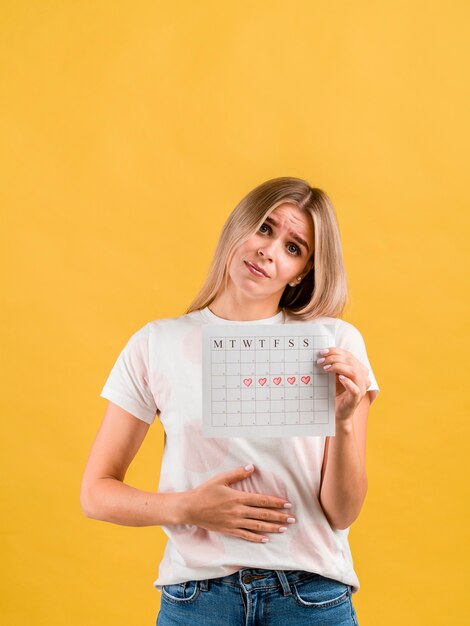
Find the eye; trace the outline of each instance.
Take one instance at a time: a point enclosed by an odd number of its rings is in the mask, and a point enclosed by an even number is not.
[[[268,224],[264,223],[260,226],[259,231],[261,232],[265,232],[267,231],[262,231],[263,228],[267,228],[269,232],[271,231],[271,227]]]
[[[288,246],[288,248],[294,248],[294,250],[290,253],[297,255],[301,253],[300,248],[295,244],[289,243]]]

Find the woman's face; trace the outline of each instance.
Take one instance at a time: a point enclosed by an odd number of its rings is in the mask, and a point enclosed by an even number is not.
[[[231,262],[229,269],[229,276],[234,285],[247,295],[258,298],[269,297],[280,299],[287,284],[293,280],[298,285],[297,276],[303,277],[311,267],[309,260],[313,253],[314,243],[314,229],[311,216],[292,204],[284,203],[271,212],[255,234],[237,248]]]

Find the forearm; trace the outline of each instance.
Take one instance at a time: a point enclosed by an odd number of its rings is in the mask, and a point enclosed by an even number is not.
[[[320,503],[332,527],[342,529],[348,528],[358,516],[366,496],[368,484],[365,465],[361,459],[354,431],[353,423],[344,425],[337,425],[335,436],[330,438],[329,443],[327,464],[320,491]]]
[[[170,525],[185,523],[186,514],[185,497],[185,492],[175,493],[158,493],[142,491],[113,478],[100,478],[86,492],[82,492],[81,497],[82,508],[86,516],[90,518],[122,525],[129,526]]]

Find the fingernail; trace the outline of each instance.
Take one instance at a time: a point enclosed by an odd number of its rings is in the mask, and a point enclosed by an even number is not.
[[[268,538],[264,538],[260,541],[264,543],[265,543],[269,541],[269,540]]]
[[[296,519],[295,521],[295,518],[291,517],[288,517],[286,521],[291,524],[294,523],[295,523]]]
[[[328,353],[329,351],[329,349],[323,349],[325,350],[321,350],[320,353],[322,355],[324,355]]]
[[[254,469],[254,465],[252,464],[250,464],[246,466],[243,468],[247,471],[252,471]]]
[[[292,504],[290,503],[285,503],[283,507],[284,508],[292,508]]]
[[[286,532],[287,528],[288,527],[279,527],[278,532],[282,533]]]

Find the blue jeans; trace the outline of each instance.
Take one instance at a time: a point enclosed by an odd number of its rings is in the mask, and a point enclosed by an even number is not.
[[[160,610],[155,626],[303,626],[357,626],[357,616],[351,600],[352,590],[350,586],[320,575],[300,570],[287,570],[244,569],[224,577],[166,585],[162,589]]]

